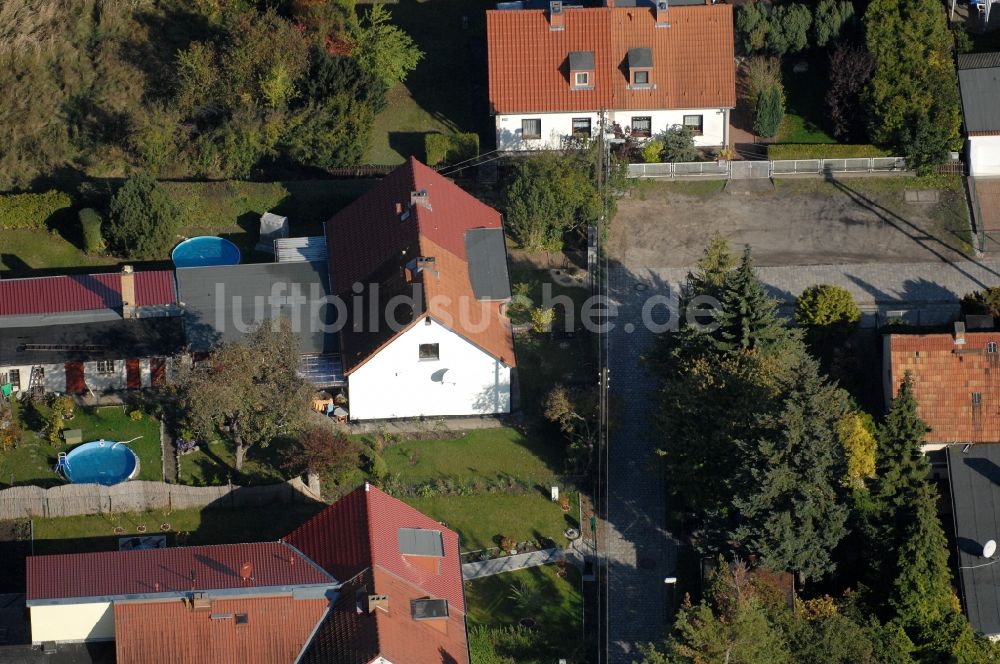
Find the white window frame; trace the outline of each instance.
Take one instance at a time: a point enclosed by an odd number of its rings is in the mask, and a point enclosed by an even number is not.
[[[632,130],[632,135],[634,136],[643,138],[652,136],[652,116],[632,116],[630,126]],[[635,125],[637,120],[645,121],[648,125],[648,128],[642,133],[636,133],[636,129]]]
[[[571,132],[573,136],[582,137],[592,137],[592,133],[593,123],[591,118],[587,117],[583,118],[572,118],[571,123]],[[579,122],[587,122],[587,128],[586,133],[582,130],[577,131],[576,124]]]
[[[587,87],[590,85],[589,80],[589,73],[591,72],[585,71],[579,72],[574,72],[574,85],[577,87]]]
[[[696,136],[701,136],[704,132],[704,114],[693,114],[689,115],[683,115],[683,126],[692,130]],[[698,118],[698,125],[694,126],[688,123],[688,118]]]
[[[645,86],[650,84],[649,79],[649,73],[650,73],[648,69],[642,69],[633,71],[633,77],[632,81],[633,85],[641,86]],[[638,80],[640,75],[644,76],[646,80],[642,81]]]
[[[522,130],[522,139],[527,140],[534,140],[541,139],[542,123],[542,118],[525,118],[521,120]],[[526,123],[537,123],[537,127],[538,129],[537,134],[529,134],[526,130]]]
[[[97,360],[95,372],[100,375],[111,375],[116,373],[116,364],[115,360]]]

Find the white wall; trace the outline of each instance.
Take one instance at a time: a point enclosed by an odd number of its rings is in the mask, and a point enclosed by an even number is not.
[[[495,359],[457,334],[429,318],[418,322],[348,376],[350,416],[352,420],[381,419],[428,416],[472,415],[510,412],[510,368]],[[419,360],[419,347],[423,343],[439,343],[439,360]],[[445,369],[443,380],[433,380],[433,376]]]
[[[567,113],[530,113],[496,116],[497,147],[503,150],[551,149],[560,147],[564,137],[571,134],[573,118],[591,118],[592,132],[595,136],[600,126],[599,112],[572,112]],[[624,128],[631,126],[631,117],[651,117],[653,136],[673,126],[683,124],[684,115],[703,115],[703,134],[695,137],[695,145],[704,147],[725,145],[727,136],[728,112],[718,108],[706,109],[676,110],[627,110],[609,111],[607,123],[617,123]],[[522,119],[541,119],[541,139],[521,139]]]
[[[126,371],[126,364],[125,360],[115,360],[114,372],[107,374],[101,374],[97,372],[97,362],[88,362],[84,363],[84,375],[87,387],[94,392],[100,392],[114,390],[123,390],[127,388]]]
[[[1000,176],[1000,136],[974,136],[969,138],[968,144],[970,176]]]
[[[46,641],[66,642],[79,641],[114,640],[114,612],[110,602],[76,604],[37,606],[30,607],[31,630],[33,645]]]
[[[0,367],[0,375],[7,374],[13,370],[19,370],[20,374],[19,379],[19,383],[16,382],[13,384],[14,392],[18,392],[23,390],[27,390],[30,379],[31,366],[5,365]],[[0,380],[0,384],[4,381]]]

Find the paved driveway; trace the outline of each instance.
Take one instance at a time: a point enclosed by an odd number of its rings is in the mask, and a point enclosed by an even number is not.
[[[718,230],[735,247],[750,243],[759,265],[801,265],[820,264],[951,261],[968,257],[970,234],[964,193],[945,189],[931,202],[906,202],[901,179],[855,178],[840,180],[779,180],[775,189],[766,180],[734,182],[728,190],[719,191],[722,182],[692,181],[673,183],[646,183],[621,202],[613,224],[612,255],[632,267],[685,267],[693,265],[700,256],[708,239]]]

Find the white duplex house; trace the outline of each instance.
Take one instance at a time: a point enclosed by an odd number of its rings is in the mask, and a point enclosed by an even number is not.
[[[425,165],[411,158],[326,223],[331,285],[340,304],[337,332],[348,389],[350,419],[359,420],[508,413],[511,405],[511,372],[515,365],[512,329],[505,308],[511,296],[501,215]]]
[[[553,0],[547,9],[522,9],[522,3],[506,3],[507,8],[487,11],[488,66],[491,109],[495,117],[497,149],[509,151],[559,148],[569,136],[590,137],[599,131],[603,114],[607,129],[616,124],[638,138],[650,137],[678,124],[692,128],[698,147],[728,146],[729,142],[729,115],[736,102],[732,6],[704,0],[608,0],[604,7],[572,7]]]

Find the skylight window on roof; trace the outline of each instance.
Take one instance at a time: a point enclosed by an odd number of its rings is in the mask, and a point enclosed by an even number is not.
[[[420,599],[411,600],[411,615],[413,619],[417,621],[447,619],[449,615],[448,610],[448,604],[446,599],[438,599],[424,598]]]
[[[435,556],[440,557],[444,556],[443,540],[441,532],[437,530],[409,528],[398,528],[398,540],[400,553],[404,555]]]

